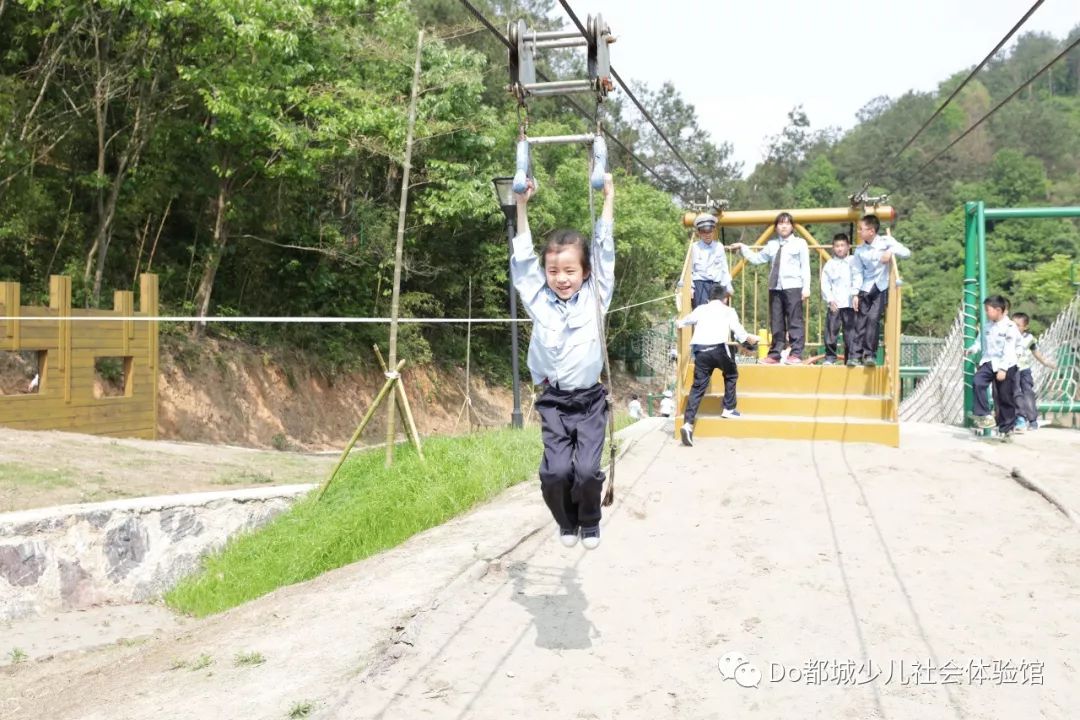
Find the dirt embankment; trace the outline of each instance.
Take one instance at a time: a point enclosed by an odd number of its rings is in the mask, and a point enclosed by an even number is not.
[[[277,357],[245,344],[208,338],[197,345],[164,340],[159,384],[159,438],[164,439],[310,451],[342,449],[386,379],[378,369],[327,377],[303,359]],[[471,425],[465,411],[465,365],[435,363],[419,367],[406,365],[401,375],[421,435],[463,432]],[[513,396],[508,386],[492,386],[479,377],[474,369],[471,375],[473,426],[494,427],[509,424]],[[643,395],[662,390],[659,378],[655,388],[620,375],[616,377],[616,405],[623,408],[633,392]],[[380,409],[365,430],[362,443],[381,443],[385,435],[385,413]],[[526,369],[522,367],[522,412],[527,416],[531,405],[531,390]]]
[[[162,343],[158,426],[161,439],[308,451],[342,449],[385,381],[382,372],[374,369],[328,377],[303,358],[282,358],[242,343],[208,338],[197,345],[166,340]],[[465,398],[465,369],[452,366],[413,367],[407,364],[401,375],[421,435],[452,432]],[[472,402],[483,426],[505,425],[509,420],[512,402],[510,390],[489,385],[472,374]],[[368,444],[380,442],[385,438],[385,412],[377,412],[363,435]],[[469,427],[463,414],[457,430],[464,431]]]

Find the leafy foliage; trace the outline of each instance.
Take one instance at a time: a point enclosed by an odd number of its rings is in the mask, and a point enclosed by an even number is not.
[[[101,0],[7,0],[0,7],[0,276],[22,282],[27,300],[44,300],[50,273],[72,274],[74,302],[89,306],[135,285],[140,271],[159,274],[163,311],[176,314],[388,316],[412,64],[419,28],[427,28],[405,237],[401,311],[404,316],[505,317],[507,310],[507,237],[489,179],[511,172],[518,117],[505,86],[505,51],[456,0],[268,0],[256,4],[237,0]],[[655,168],[661,184],[614,145],[609,163],[616,173],[617,308],[668,294],[681,266],[686,238],[677,221],[682,203],[701,200],[706,190],[743,208],[841,204],[869,179],[872,192],[887,191],[902,214],[895,233],[916,250],[904,270],[911,296],[904,309],[911,332],[944,332],[958,304],[962,269],[962,202],[980,198],[992,205],[1073,205],[1080,194],[1080,58],[1075,51],[942,159],[919,171],[925,161],[1062,48],[1062,41],[1030,33],[990,65],[898,160],[901,145],[965,75],[956,72],[934,92],[870,100],[852,131],[816,130],[802,108],[793,108],[788,127],[773,139],[766,159],[743,181],[726,145],[702,130],[695,110],[672,85],[634,87],[635,94],[694,169],[693,176],[621,92],[604,104],[604,123],[637,155]],[[991,280],[1045,323],[1071,289],[1061,268],[1080,256],[1080,234],[1072,221],[1009,221],[990,231]],[[330,371],[367,361],[369,344],[386,340],[385,324],[213,326],[208,331],[311,352]],[[539,233],[565,225],[588,229],[587,152],[578,146],[544,146],[533,156],[541,186],[532,223]],[[407,325],[400,332],[401,352],[415,361],[464,362],[464,339],[457,327]],[[473,358],[481,371],[500,379],[509,373],[505,325],[474,327]],[[581,133],[593,125],[558,100],[539,100],[528,109],[533,134]],[[487,17],[524,17],[540,28],[555,26],[552,0],[478,1]],[[611,316],[612,345],[663,318],[671,305],[649,303]],[[581,69],[569,55],[553,54],[542,69],[553,75]]]

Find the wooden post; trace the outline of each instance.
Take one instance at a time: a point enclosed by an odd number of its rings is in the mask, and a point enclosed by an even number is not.
[[[5,322],[5,336],[10,341],[10,351],[18,351],[20,347],[20,309],[21,305],[20,290],[20,283],[14,282],[2,282],[0,286],[2,293],[0,300],[3,304],[5,314],[13,319]]]
[[[388,378],[361,421],[334,468],[321,488],[316,499],[320,500],[334,479],[337,473],[365,428],[370,421],[379,405],[383,401],[393,385],[397,384],[399,380],[395,375]],[[404,359],[395,367],[395,372],[399,372],[405,363]]]
[[[72,340],[71,305],[71,277],[53,274],[50,278],[50,308],[55,311],[60,319],[58,323],[58,356],[56,366],[57,370],[63,375],[64,402],[71,402],[71,383],[72,371],[71,366]]]
[[[159,322],[155,320],[147,322],[147,366],[149,370],[151,379],[150,383],[153,394],[153,416],[154,427],[153,438],[157,440],[158,396],[157,391],[159,356]],[[158,279],[157,275],[143,272],[140,276],[139,310],[142,314],[151,317],[157,317],[159,312]]]
[[[134,293],[130,291],[115,290],[114,293],[113,308],[115,313],[123,317],[132,317],[134,309]],[[134,336],[134,322],[131,320],[122,320],[122,354],[126,356],[131,354],[130,347],[130,342]]]
[[[424,460],[420,439],[402,380],[397,378],[395,398],[397,407],[406,425],[407,436],[412,443],[420,459]],[[382,356],[381,352],[377,345],[373,347],[379,363],[384,373],[388,372],[388,367]],[[402,359],[398,367],[403,365],[406,360]]]
[[[461,417],[463,413],[467,414],[467,422],[469,422],[469,430],[472,431],[474,417],[478,422],[479,418],[472,405],[471,392],[471,324],[472,296],[472,278],[470,275],[469,280],[468,310],[467,337],[465,392],[465,397],[462,406],[456,419],[453,432],[455,433]]]
[[[391,313],[391,324],[389,344],[389,366],[397,367],[397,324],[399,308],[400,284],[404,234],[413,141],[424,32],[422,29],[418,35],[415,64],[409,111],[403,171],[395,252],[394,279],[392,292]],[[396,403],[389,403],[387,409],[386,466],[392,465],[396,422],[394,412]]]

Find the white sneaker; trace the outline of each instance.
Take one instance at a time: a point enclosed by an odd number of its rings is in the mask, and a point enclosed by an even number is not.
[[[683,445],[692,447],[694,446],[693,433],[694,427],[689,423],[684,423],[681,427],[681,440]]]
[[[586,550],[594,550],[600,545],[600,533],[599,526],[595,526],[588,528],[583,527],[581,530],[582,544]]]
[[[559,528],[557,532],[560,541],[563,546],[567,548],[571,548],[577,544],[579,537],[577,528],[571,531],[566,531],[561,528]]]
[[[727,419],[736,418],[740,418],[741,414],[738,410],[734,409],[730,409],[724,408],[721,414],[721,417]]]

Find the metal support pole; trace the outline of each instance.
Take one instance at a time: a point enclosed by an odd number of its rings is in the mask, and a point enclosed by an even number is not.
[[[528,91],[545,90],[549,89],[554,90],[564,90],[582,87],[588,88],[592,86],[588,79],[573,79],[571,80],[562,80],[531,83],[523,84],[524,89]]]
[[[974,343],[976,335],[976,314],[978,310],[977,262],[978,254],[976,203],[968,201],[965,205],[965,242],[964,281],[962,302],[963,322],[963,345],[964,351]],[[963,354],[964,402],[963,425],[970,426],[970,418],[974,405],[973,379],[976,371],[975,361],[972,356]]]
[[[576,143],[592,143],[596,136],[591,133],[586,134],[554,136],[528,137],[529,145],[557,144]]]
[[[575,39],[567,39],[544,41],[537,42],[533,46],[537,49],[555,49],[579,47],[583,47],[588,45],[588,41],[583,37],[579,36]]]
[[[521,410],[521,396],[519,366],[519,330],[517,319],[516,289],[513,284],[513,278],[508,269],[509,297],[511,328],[511,359],[513,398],[513,406],[511,418],[511,427],[518,429],[523,428],[523,418]],[[506,225],[511,258],[513,254],[513,240],[516,234],[515,219],[507,213]]]
[[[976,225],[978,248],[978,261],[979,295],[977,300],[980,311],[980,328],[986,328],[987,319],[983,302],[989,294],[987,279],[985,206],[983,201],[976,201]]]
[[[558,30],[556,31],[546,31],[526,33],[525,37],[527,42],[537,41],[556,40],[574,38],[584,38],[578,30]]]
[[[575,94],[589,94],[594,92],[593,88],[585,86],[579,87],[565,89],[555,89],[537,90],[529,91],[528,94],[533,97],[548,97]]]
[[[1071,218],[1080,217],[1080,206],[1062,207],[1012,208],[989,208],[984,210],[985,219],[996,220],[1023,218]]]

